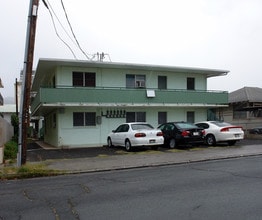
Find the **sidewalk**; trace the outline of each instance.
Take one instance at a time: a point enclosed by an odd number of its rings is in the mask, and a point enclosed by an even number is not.
[[[224,146],[204,148],[191,148],[186,150],[168,149],[162,149],[158,151],[144,150],[146,151],[137,151],[128,153],[120,149],[110,149],[103,147],[95,149],[90,149],[91,155],[88,153],[88,149],[84,152],[88,155],[82,155],[81,150],[78,151],[79,156],[81,155],[84,157],[78,157],[71,159],[70,157],[74,150],[68,150],[62,151],[65,156],[53,159],[40,160],[37,162],[42,162],[46,164],[49,169],[53,169],[63,171],[67,173],[78,173],[102,171],[126,169],[146,167],[178,164],[211,160],[233,158],[251,156],[258,155],[262,155],[262,143],[260,144],[248,145]],[[53,150],[47,150],[51,155]],[[35,163],[33,160],[31,163]]]

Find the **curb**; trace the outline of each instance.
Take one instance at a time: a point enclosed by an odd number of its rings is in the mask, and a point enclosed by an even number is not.
[[[75,170],[70,171],[66,170],[62,170],[64,175],[77,174],[91,173],[98,172],[106,172],[122,170],[137,169],[147,168],[152,167],[156,167],[167,166],[178,165],[194,163],[198,163],[212,161],[223,160],[236,159],[234,158],[250,157],[261,156],[262,154],[262,153],[257,153],[259,154],[253,154],[239,155],[235,155],[222,157],[218,157],[199,159],[186,161],[174,162],[154,163],[141,165],[135,166],[120,167],[108,168],[101,168],[103,169],[98,168],[83,170]]]

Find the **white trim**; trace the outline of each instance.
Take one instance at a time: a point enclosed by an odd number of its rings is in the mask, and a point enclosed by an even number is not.
[[[45,107],[81,107],[79,106],[88,107],[133,107],[228,107],[228,105],[215,104],[211,104],[191,103],[174,103],[170,104],[164,103],[54,103],[50,104],[43,104],[40,106]]]

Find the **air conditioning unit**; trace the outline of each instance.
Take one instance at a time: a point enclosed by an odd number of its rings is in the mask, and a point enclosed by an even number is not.
[[[144,88],[145,86],[145,81],[136,81],[136,86],[139,88]]]

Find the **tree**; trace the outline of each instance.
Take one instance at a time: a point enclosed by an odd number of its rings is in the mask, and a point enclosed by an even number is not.
[[[16,140],[17,142],[18,138],[19,126],[19,119],[17,115],[16,114],[12,114],[11,117],[11,123],[14,129],[14,140]]]

